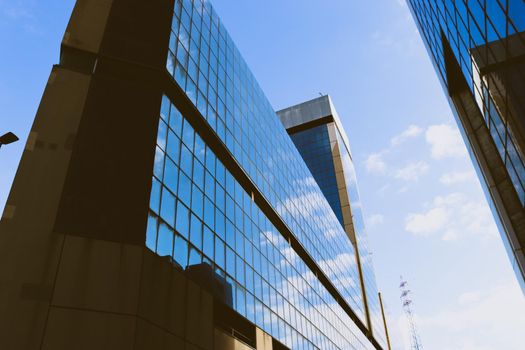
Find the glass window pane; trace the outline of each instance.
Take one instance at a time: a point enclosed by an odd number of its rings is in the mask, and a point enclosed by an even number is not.
[[[211,258],[213,258],[214,254],[214,236],[211,230],[206,226],[204,226],[203,233],[203,250],[204,254]]]
[[[178,201],[177,204],[177,213],[176,228],[177,232],[187,239],[189,236],[189,211],[188,209],[182,202]]]
[[[169,225],[174,226],[175,218],[175,197],[163,186],[162,193],[161,211],[160,215]]]
[[[157,228],[157,218],[149,213],[148,218],[148,220],[146,236],[146,247],[152,251],[154,252],[156,250]]]
[[[191,190],[192,184],[190,179],[182,172],[180,172],[179,181],[178,192],[178,196],[180,200],[181,200],[189,207],[191,203]]]
[[[177,163],[179,162],[180,150],[180,141],[179,139],[171,129],[169,129],[168,134],[167,149],[167,153],[169,157]]]
[[[231,248],[227,247],[226,248],[226,272],[232,276],[235,276],[235,265],[236,263],[235,258],[235,254],[233,250]]]
[[[183,143],[187,146],[190,151],[193,151],[194,143],[194,135],[195,133],[193,128],[190,123],[186,120],[184,120],[183,132],[182,139]]]
[[[192,172],[193,155],[192,154],[190,150],[184,146],[182,148],[180,164],[180,168],[187,174],[185,175],[191,176]]]
[[[235,248],[237,253],[243,258],[244,258],[244,238],[241,232],[237,231],[236,234],[236,243]]]
[[[204,168],[202,164],[198,161],[194,160],[193,175],[193,181],[200,189],[204,190]]]
[[[216,158],[211,149],[207,147],[206,150],[206,169],[213,174],[214,174],[215,170],[215,164]]]
[[[226,222],[226,242],[229,246],[234,247],[235,247],[235,231],[233,223],[231,223],[228,219]]]
[[[157,247],[156,251],[159,256],[172,256],[173,252],[173,233],[169,227],[164,223],[160,223],[159,228],[158,234]]]
[[[157,146],[156,150],[154,162],[154,174],[158,179],[162,180],[163,176],[164,164],[164,160],[165,156],[163,151],[158,147]]]
[[[194,265],[198,265],[202,263],[202,256],[194,247],[190,248],[189,262],[188,264],[189,266]]]
[[[220,209],[223,213],[225,210],[225,193],[224,189],[220,186],[216,184],[215,189],[216,194],[215,195],[215,203],[218,209]]]
[[[255,301],[253,295],[246,293],[246,314],[247,318],[252,322],[255,322]]]
[[[188,259],[188,244],[186,240],[182,237],[176,234],[175,243],[174,258],[177,263],[184,269],[187,267]]]
[[[215,181],[212,175],[207,170],[205,173],[205,193],[207,197],[211,199],[211,201],[215,201]]]
[[[215,262],[220,268],[224,269],[225,267],[225,247],[223,242],[219,239],[215,239]]]
[[[236,257],[236,277],[237,281],[243,285],[244,285],[245,281],[244,266],[244,262],[241,257],[237,256]]]
[[[214,217],[215,211],[213,203],[208,199],[206,197],[204,200],[204,221],[210,228],[214,229],[215,227]]]
[[[192,186],[192,199],[191,208],[192,210],[199,218],[203,219],[203,215],[204,197],[203,193],[200,190],[194,183]]]
[[[152,185],[150,197],[150,209],[154,211],[154,212],[158,214],[159,213],[160,205],[161,189],[161,185],[159,181],[154,178],[153,177],[152,184]]]
[[[204,163],[205,161],[205,145],[201,137],[197,134],[195,134],[195,147],[194,154],[197,159],[201,162]]]
[[[230,220],[234,220],[235,216],[234,213],[235,209],[235,205],[233,200],[228,194],[226,197],[226,215]]]
[[[225,169],[223,164],[218,160],[216,162],[216,181],[224,186],[225,184]]]
[[[164,183],[172,192],[176,194],[177,193],[178,171],[179,173],[178,168],[173,161],[171,161],[168,157],[165,162],[164,179]]]
[[[237,310],[241,315],[245,316],[246,314],[245,294],[245,292],[243,288],[238,288],[237,291],[237,300],[236,302]]]
[[[161,149],[165,150],[166,145],[167,133],[167,125],[164,121],[160,120],[159,122],[159,126],[157,138],[157,144]]]
[[[525,31],[525,3],[521,0],[509,0],[508,5],[508,14],[511,19],[512,24],[509,30],[510,33],[514,32],[514,28],[519,32]]]
[[[176,81],[179,85],[180,87],[184,89],[186,84],[186,72],[179,62],[177,62],[175,68],[175,72],[174,76]]]
[[[162,100],[161,106],[161,110],[160,115],[163,120],[167,122],[169,118],[169,112],[171,104],[167,96],[163,95]]]
[[[182,134],[182,127],[183,119],[182,115],[175,106],[172,105],[170,112],[169,126],[174,132],[174,133],[180,137]]]
[[[245,285],[248,290],[248,291],[253,292],[254,288],[253,286],[254,282],[254,274],[253,269],[249,266],[247,264],[245,274],[246,272],[246,280]]]
[[[191,220],[190,237],[190,241],[197,249],[202,250],[202,222],[195,215],[191,214]]]
[[[225,239],[225,218],[223,213],[216,209],[215,214],[215,231],[218,236],[222,239]]]

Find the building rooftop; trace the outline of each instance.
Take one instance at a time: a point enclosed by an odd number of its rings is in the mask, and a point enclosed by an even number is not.
[[[346,147],[351,155],[348,138],[332,100],[331,95],[324,95],[286,108],[285,108],[276,112],[282,123],[287,130],[302,125],[314,122],[318,120],[320,121],[325,118],[331,118],[326,123],[334,121],[344,142]]]

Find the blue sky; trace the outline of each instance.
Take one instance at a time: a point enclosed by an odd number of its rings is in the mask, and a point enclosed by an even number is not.
[[[348,134],[356,167],[379,286],[383,293],[395,349],[406,349],[406,329],[399,299],[399,275],[406,277],[412,290],[421,337],[426,349],[482,350],[487,349],[518,349],[525,326],[525,302],[515,279],[476,176],[432,66],[404,2],[396,0],[355,1],[341,0],[320,1],[308,0],[214,0],[214,4],[230,33],[276,110],[327,93],[331,95]],[[58,62],[59,46],[74,0],[0,0],[0,40],[3,48],[0,69],[0,132],[12,130],[25,141],[52,65]],[[23,148],[23,141],[0,149],[0,210],[2,210]]]

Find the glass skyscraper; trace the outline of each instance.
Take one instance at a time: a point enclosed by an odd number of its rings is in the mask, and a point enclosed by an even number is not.
[[[476,166],[495,217],[512,264],[523,290],[525,291],[525,259],[523,248],[525,241],[525,155],[525,62],[525,2],[521,0],[468,0],[446,1],[442,0],[424,1],[408,0],[409,5],[455,115],[459,126]]]
[[[340,170],[347,187],[346,202],[327,193],[314,168],[307,166],[210,3],[202,0],[130,0],[96,1],[78,0],[62,43],[60,63],[53,68],[0,224],[2,249],[10,250],[0,255],[1,275],[9,301],[0,310],[0,348],[65,348],[158,349],[387,349],[375,282],[365,238],[351,159],[343,131],[334,136],[340,146]]]
[[[359,270],[362,294],[363,310],[359,315],[366,321],[373,333],[375,338],[386,346],[387,340],[371,256],[368,246],[355,171],[350,151],[348,138],[330,96],[326,95],[276,112],[306,163],[312,174],[354,247],[355,251],[354,262]]]

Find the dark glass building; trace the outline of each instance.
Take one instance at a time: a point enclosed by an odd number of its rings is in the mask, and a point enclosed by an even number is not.
[[[61,45],[60,63],[53,67],[0,223],[0,349],[386,349],[383,332],[376,330],[377,297],[373,275],[364,278],[366,253],[358,266],[357,249],[365,251],[357,227],[354,243],[343,226],[347,213],[335,214],[331,196],[325,196],[209,2],[200,0],[78,0]]]
[[[514,269],[525,293],[525,259],[523,248],[525,241],[525,155],[525,2],[521,0],[470,0],[446,1],[442,0],[424,1],[408,0],[409,5],[455,115],[459,126],[483,184]]]
[[[386,348],[387,342],[386,323],[383,316],[372,263],[371,252],[368,247],[366,234],[356,177],[348,140],[330,96],[326,95],[282,110],[277,113],[312,174],[354,247],[355,251],[354,262],[359,270],[361,286],[363,309],[360,313],[361,318],[367,323],[375,338]]]

